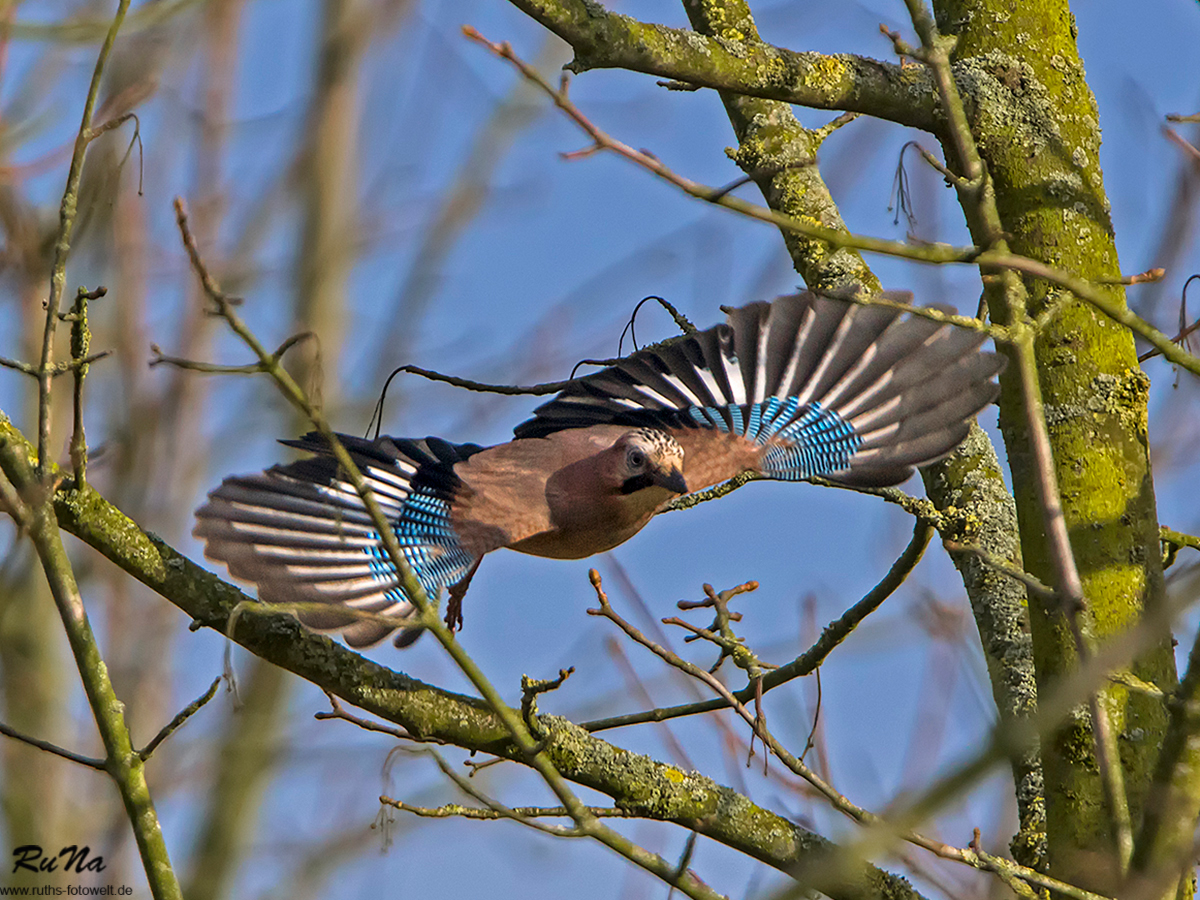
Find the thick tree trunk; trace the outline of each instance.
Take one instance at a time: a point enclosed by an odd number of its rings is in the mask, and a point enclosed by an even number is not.
[[[938,29],[959,39],[953,56],[957,80],[971,97],[972,129],[995,186],[996,205],[1012,250],[1091,280],[1117,279],[1120,271],[1098,157],[1100,136],[1097,108],[1077,52],[1074,19],[1066,2],[999,3],[994,0],[937,0]],[[1161,554],[1147,440],[1147,378],[1139,369],[1131,332],[1042,281],[1027,278],[1028,312],[1035,316],[1052,306],[1060,307],[1036,337],[1036,356],[1062,504],[1094,632],[1100,642],[1119,634],[1164,602]],[[1114,888],[1117,867],[1111,812],[1104,799],[1089,716],[1081,706],[1043,744],[1050,868],[1056,877],[1106,893]],[[1102,698],[1118,740],[1132,820],[1137,827],[1167,720],[1163,701],[1112,684]],[[1029,446],[1028,422],[1011,369],[1002,381],[1001,424],[1010,462],[1026,569],[1050,583],[1054,580]],[[1039,691],[1044,698],[1077,663],[1074,640],[1062,611],[1031,600],[1031,621]],[[1168,633],[1134,664],[1135,674],[1169,691],[1177,681]],[[993,316],[1002,322],[1006,311],[992,309]],[[1121,287],[1110,289],[1123,301]]]

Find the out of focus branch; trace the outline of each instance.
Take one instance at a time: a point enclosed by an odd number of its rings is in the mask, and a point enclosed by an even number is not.
[[[54,338],[66,276],[66,263],[76,216],[79,188],[85,153],[93,135],[92,118],[100,88],[105,65],[129,5],[129,0],[119,0],[116,13],[108,29],[94,68],[73,150],[65,189],[60,207],[60,221],[55,243],[39,368],[37,470],[40,478],[45,476],[50,439],[50,399],[54,365]]]
[[[53,496],[60,525],[189,615],[195,627],[207,627],[352,704],[395,724],[423,740],[442,740],[464,748],[521,762],[527,760],[498,716],[483,701],[433,687],[379,665],[322,636],[305,630],[292,616],[240,616],[232,627],[230,621],[237,606],[254,601],[141,529],[90,487],[82,491],[62,489]],[[709,779],[619,748],[556,716],[540,717],[543,748],[562,776],[606,794],[646,818],[675,822],[785,872],[834,853],[835,845]],[[832,897],[863,900],[889,892],[896,897],[919,897],[904,881],[864,862],[850,879],[831,880],[820,888]],[[0,414],[0,440],[29,446],[7,419]],[[653,802],[648,802],[643,788],[654,784]]]
[[[146,779],[144,764],[132,746],[122,703],[117,698],[89,622],[70,561],[63,545],[52,489],[42,479],[54,481],[61,477],[51,463],[39,473],[30,462],[30,448],[17,432],[0,433],[0,468],[27,507],[26,531],[37,552],[61,618],[94,717],[105,748],[104,768],[121,794],[154,900],[175,900],[182,896],[169,856]]]
[[[716,894],[702,882],[606,826],[590,814],[567,783],[573,768],[583,768],[573,779],[595,788],[593,767],[589,760],[567,757],[572,766],[563,772],[549,744],[557,737],[546,716],[536,719],[537,740],[519,715],[507,705],[479,667],[456,640],[452,630],[441,621],[436,608],[413,573],[391,527],[348,452],[334,434],[324,416],[237,315],[229,299],[208,273],[193,239],[183,201],[175,199],[176,218],[186,248],[216,312],[249,347],[288,401],[307,417],[327,441],[334,456],[368,512],[404,590],[417,609],[421,624],[430,631],[481,695],[507,735],[510,755],[534,769],[571,813],[578,833],[596,840],[696,900],[715,900]],[[864,885],[892,877],[860,862],[852,866],[840,866],[821,877],[830,896],[851,896]],[[317,684],[344,697],[344,692],[319,680]],[[597,740],[573,726],[569,728],[590,740]]]

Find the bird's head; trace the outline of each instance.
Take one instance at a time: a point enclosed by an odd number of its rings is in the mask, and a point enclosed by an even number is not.
[[[687,493],[688,489],[682,472],[684,452],[682,447],[671,435],[657,429],[641,428],[623,434],[612,449],[618,454],[617,462],[620,485],[620,493],[628,495],[653,486],[677,494]]]

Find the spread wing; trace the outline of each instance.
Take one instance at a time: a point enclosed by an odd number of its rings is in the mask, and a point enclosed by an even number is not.
[[[415,612],[369,514],[320,435],[315,432],[286,444],[316,455],[253,475],[227,477],[198,511],[194,535],[205,540],[207,557],[227,564],[231,574],[255,583],[264,602],[326,604],[328,609],[311,608],[298,614],[303,623],[320,630],[341,631],[350,647],[372,645],[401,626]],[[464,546],[450,520],[451,507],[460,485],[452,467],[481,449],[473,445],[455,445],[431,438],[422,441],[388,438],[372,441],[339,434],[391,525],[408,563],[430,597],[467,576],[479,557]],[[421,629],[407,628],[396,638],[398,646],[412,641]]]
[[[728,310],[728,323],[636,352],[613,366],[577,380],[515,429],[517,438],[548,435],[561,430],[604,424],[659,427],[672,432],[685,448],[685,473],[692,490],[727,479],[750,467],[771,478],[794,481],[821,475],[853,485],[887,485],[905,480],[916,466],[931,462],[950,452],[966,436],[971,419],[999,394],[994,377],[1005,367],[1004,358],[979,350],[987,335],[876,306],[866,306],[806,293]],[[910,295],[892,292],[882,296],[908,303]]]

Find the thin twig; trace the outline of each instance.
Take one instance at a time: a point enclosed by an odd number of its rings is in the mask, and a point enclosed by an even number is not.
[[[0,722],[0,734],[78,764],[103,772],[108,771],[105,760],[81,755],[65,749],[56,745],[24,734]]]
[[[149,758],[159,745],[176,731],[194,714],[214,697],[221,681],[221,677],[217,677],[203,694],[178,713],[142,750],[138,751],[138,756],[144,761]]]
[[[1179,549],[1186,547],[1200,551],[1200,537],[1182,533],[1165,527],[1160,527],[1160,540],[1167,545],[1164,555],[1164,569],[1172,564]]]
[[[669,884],[677,886],[695,900],[717,900],[717,894],[692,876],[676,877],[672,865],[658,854],[653,854],[591,816],[538,741],[530,733],[518,712],[510,708],[472,657],[459,644],[413,572],[391,526],[353,460],[331,428],[324,415],[237,315],[229,298],[221,289],[205,267],[188,224],[188,217],[182,198],[175,198],[176,223],[194,269],[216,311],[259,360],[288,401],[307,417],[326,441],[333,456],[363,504],[406,596],[417,611],[417,619],[437,640],[504,725],[526,764],[535,769],[558,799],[571,812],[578,834],[589,836]]]
[[[81,359],[74,359],[53,364],[50,374],[52,378],[57,378],[61,375],[76,371],[113,354],[111,350],[103,350]],[[0,367],[12,369],[35,378],[39,378],[41,374],[38,367],[33,364],[11,359],[0,357]]]
[[[148,364],[151,368],[162,363],[179,369],[193,371],[206,374],[270,374],[266,363],[261,362],[239,365],[221,365],[175,357],[164,354],[158,344],[150,344],[151,358]],[[304,331],[286,338],[273,353],[269,354],[269,360],[277,364],[289,349],[304,341],[316,339],[312,331]],[[227,298],[228,303],[232,298]]]
[[[81,123],[76,136],[66,183],[60,207],[59,228],[56,236],[39,367],[37,470],[40,479],[45,477],[50,440],[51,418],[50,404],[54,362],[54,338],[66,277],[66,263],[76,217],[79,187],[86,150],[93,136],[91,123],[106,63],[131,0],[119,0],[116,11],[97,58],[84,106]]]
[[[961,544],[954,541],[944,540],[943,545],[948,552],[967,553],[980,559],[986,566],[1023,584],[1033,596],[1048,602],[1059,603],[1061,598],[1054,590],[1029,573],[1005,563],[981,547]]]
[[[914,534],[905,550],[880,582],[857,603],[852,606],[839,618],[825,628],[820,638],[804,653],[791,662],[765,674],[762,680],[762,692],[813,672],[856,627],[904,582],[922,557],[933,533],[934,528],[919,519],[914,525]],[[586,722],[580,726],[590,732],[650,722],[655,722],[727,708],[729,704],[722,698]],[[741,703],[750,702],[755,696],[755,685],[751,685],[733,694]]]
[[[1100,278],[1096,280],[1096,284],[1111,285],[1124,285],[1129,286],[1162,281],[1166,274],[1166,270],[1161,267],[1155,267],[1140,273],[1129,275],[1124,275],[1114,279],[1106,278]]]
[[[71,322],[71,359],[82,361],[74,369],[73,418],[73,430],[69,445],[76,486],[82,489],[86,483],[87,445],[83,419],[84,415],[83,388],[89,365],[87,360],[90,347],[91,334],[88,319],[88,302],[105,296],[108,289],[102,286],[92,291],[79,287],[71,312],[60,317]]]
[[[420,742],[420,739],[416,737],[406,730],[357,716],[346,711],[336,696],[327,690],[326,695],[331,705],[331,712],[320,711],[314,714],[314,718],[318,720],[344,720],[364,730],[386,734],[401,740]]]
[[[731,479],[722,483],[707,489],[683,495],[671,501],[660,511],[665,512],[689,509],[701,503],[710,501],[727,495],[747,484],[754,481],[765,480],[765,476],[751,471],[743,471]]]
[[[1190,325],[1187,322],[1187,294],[1189,286],[1196,280],[1200,280],[1200,275],[1193,274],[1185,282],[1181,292],[1180,305],[1180,321],[1179,332],[1171,340],[1173,344],[1188,344],[1188,337],[1200,327],[1200,319]],[[1137,361],[1144,362],[1158,355],[1162,352],[1155,348],[1139,356]]]
[[[385,796],[379,797],[381,803],[421,817],[432,818],[464,818],[476,820],[510,820],[512,816],[490,808],[467,807],[457,804],[448,804],[433,808],[416,806]],[[521,819],[556,817],[568,818],[570,814],[565,807],[513,807],[508,810]],[[586,807],[592,815],[598,818],[639,818],[641,813],[616,807],[600,807],[590,806]]]
[[[623,619],[612,607],[603,588],[601,577],[595,569],[590,569],[589,578],[595,591],[600,608],[587,610],[588,614],[602,617],[611,621],[634,641],[649,650],[669,665],[679,669],[712,689],[751,727],[752,732],[765,741],[765,728],[760,728],[759,718],[748,710],[734,694],[711,673],[681,658],[664,647],[646,637],[630,623]]]
[[[448,384],[471,391],[515,396],[522,395],[531,395],[538,396],[556,393],[573,385],[573,381],[569,380],[524,386],[488,384],[441,373],[413,365],[405,365],[397,368],[394,372],[414,374],[429,380]],[[612,364],[612,360],[605,360],[602,364]]]
[[[985,334],[997,341],[1003,342],[1010,340],[1008,329],[986,323],[977,318],[949,313],[933,308],[917,306],[892,299],[884,295],[870,295],[847,291],[829,295],[842,300],[864,306],[875,306],[899,310],[921,318]]]

